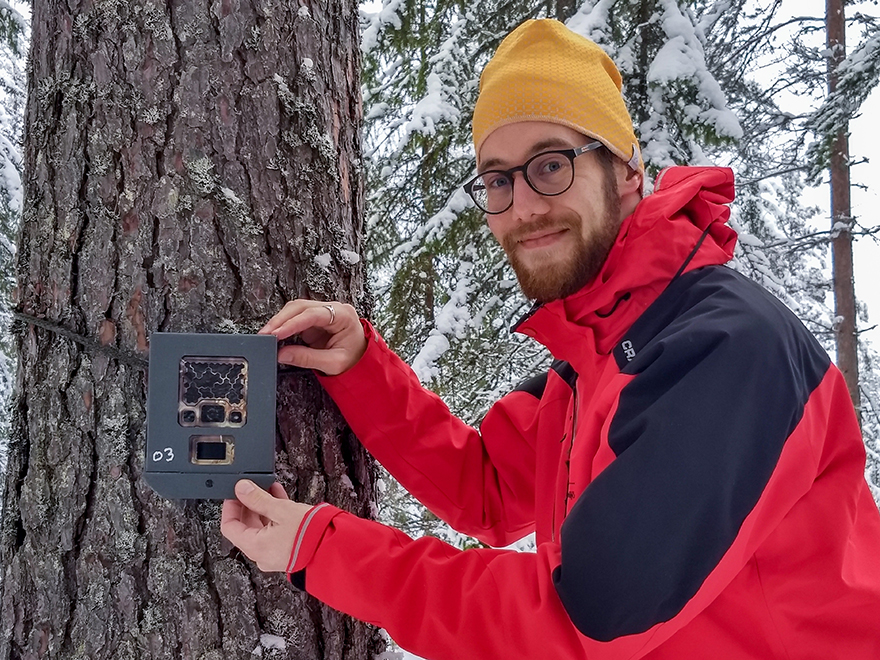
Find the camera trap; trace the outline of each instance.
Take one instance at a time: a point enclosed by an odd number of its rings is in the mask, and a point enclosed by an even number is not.
[[[147,412],[147,435],[145,480],[158,494],[171,499],[228,499],[234,497],[234,483],[241,478],[249,478],[266,489],[274,480],[275,410],[277,343],[273,336],[155,333],[151,336]]]

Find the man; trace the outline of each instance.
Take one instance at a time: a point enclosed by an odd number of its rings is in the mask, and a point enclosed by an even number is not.
[[[299,334],[308,345],[280,348],[279,361],[315,369],[359,438],[407,489],[452,526],[493,546],[506,545],[535,530],[538,551],[532,554],[490,549],[459,551],[431,538],[412,540],[396,530],[329,507],[292,503],[276,483],[268,495],[244,481],[224,508],[222,531],[265,571],[287,571],[295,584],[344,612],[384,627],[401,646],[427,658],[644,658],[657,659],[880,658],[880,515],[864,480],[864,447],[845,383],[820,346],[788,310],[764,290],[723,266],[732,256],[735,234],[726,224],[734,186],[729,169],[672,167],[660,177],[651,196],[641,199],[643,169],[630,118],[620,96],[620,75],[601,49],[552,20],[529,21],[509,35],[484,71],[473,123],[479,175],[466,186],[506,252],[527,295],[540,301],[517,329],[545,344],[557,360],[549,371],[496,402],[477,431],[457,420],[348,306],[300,300],[290,303],[262,330],[282,338]]]

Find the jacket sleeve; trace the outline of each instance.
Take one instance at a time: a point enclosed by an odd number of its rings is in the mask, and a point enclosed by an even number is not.
[[[660,340],[641,352],[621,378],[627,380],[607,432],[615,457],[581,495],[563,525],[561,543],[542,543],[534,555],[487,549],[460,551],[431,538],[412,540],[396,530],[326,507],[322,523],[299,532],[313,551],[298,555],[291,570],[307,569],[306,590],[334,607],[385,628],[405,648],[431,659],[473,657],[490,660],[514,657],[549,657],[638,660],[662,645],[708,607],[730,585],[765,540],[806,493],[829,456],[821,447],[831,411],[846,411],[847,394],[841,377],[817,346],[760,323],[751,327],[719,310],[718,323],[696,328],[686,316]],[[858,433],[853,412],[837,414],[846,434]]]
[[[494,405],[477,431],[454,416],[439,397],[422,387],[412,370],[387,347],[379,335],[364,321],[369,341],[366,353],[352,369],[340,376],[320,378],[322,384],[337,404],[356,436],[388,471],[416,498],[455,529],[493,546],[506,546],[531,532],[534,526],[535,464],[534,428],[543,384],[533,382],[509,394]]]

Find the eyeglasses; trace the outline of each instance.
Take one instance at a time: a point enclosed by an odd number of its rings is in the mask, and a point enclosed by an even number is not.
[[[574,158],[603,146],[601,142],[595,141],[582,147],[542,152],[532,157],[522,165],[508,170],[489,170],[479,174],[464,185],[464,189],[483,212],[491,215],[503,213],[513,205],[513,185],[515,172],[522,172],[523,178],[532,190],[544,196],[556,196],[568,191],[574,180]]]

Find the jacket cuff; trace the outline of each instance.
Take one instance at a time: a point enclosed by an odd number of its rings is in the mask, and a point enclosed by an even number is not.
[[[360,322],[363,328],[365,338],[368,339],[368,345],[374,343],[382,345],[385,345],[384,341],[381,336],[371,323],[363,318],[359,318]]]
[[[302,571],[312,559],[318,547],[326,529],[333,517],[343,511],[327,503],[322,503],[311,508],[301,522],[296,534],[287,567],[286,572],[289,580],[296,586],[297,579],[304,582],[304,576],[297,576],[293,575]]]

